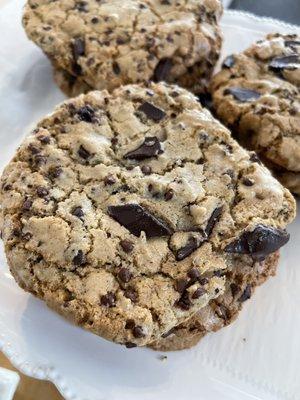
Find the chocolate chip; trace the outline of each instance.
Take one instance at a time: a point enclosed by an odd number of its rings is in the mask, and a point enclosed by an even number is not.
[[[205,233],[207,236],[208,237],[210,236],[213,230],[215,225],[219,220],[221,216],[223,207],[222,206],[217,208],[212,212],[212,213],[207,223],[207,225],[205,229]]]
[[[112,307],[115,306],[116,302],[116,297],[114,293],[110,292],[109,292],[105,295],[101,296],[101,305],[108,307]]]
[[[45,144],[49,144],[50,142],[50,137],[48,136],[39,136],[38,139],[41,143]]]
[[[152,79],[155,82],[166,81],[169,76],[170,71],[172,67],[172,60],[168,58],[163,58],[165,59],[161,59],[156,66]]]
[[[116,179],[111,175],[109,175],[105,177],[104,180],[105,185],[112,185],[116,183]]]
[[[241,102],[245,102],[254,101],[260,98],[262,96],[259,92],[249,89],[237,87],[234,87],[226,89],[225,88],[224,95],[231,95],[237,100]]]
[[[121,240],[120,243],[121,246],[124,251],[124,252],[129,253],[131,253],[132,252],[134,247],[134,243],[132,241],[125,239],[123,240]]]
[[[189,284],[189,281],[186,279],[180,278],[175,281],[175,290],[180,293],[183,293],[185,291]]]
[[[91,154],[81,145],[79,148],[78,153],[78,155],[82,158],[86,160],[90,157]]]
[[[207,93],[203,93],[198,95],[198,99],[202,106],[211,110],[213,107],[213,103],[211,94]]]
[[[99,22],[99,18],[97,17],[93,17],[91,20],[91,21],[93,24],[97,24]]]
[[[198,280],[201,285],[204,286],[204,285],[208,284],[209,280],[207,278],[203,277],[204,278],[201,278]]]
[[[138,297],[137,293],[136,292],[133,288],[128,287],[125,291],[124,294],[125,297],[129,299],[134,303],[137,301]]]
[[[124,155],[124,158],[127,159],[141,160],[153,157],[155,157],[162,153],[161,145],[159,140],[155,137],[146,137],[144,141],[139,147],[132,151],[131,151]]]
[[[179,261],[183,260],[184,259],[194,252],[203,242],[204,241],[198,240],[194,237],[191,236],[188,240],[186,244],[177,251],[176,256],[176,260]]]
[[[180,299],[175,302],[175,306],[176,306],[186,311],[189,310],[192,304],[188,294],[187,292],[184,292]]]
[[[77,114],[80,120],[83,121],[90,123],[94,122],[95,115],[95,111],[94,110],[91,106],[87,105],[86,105],[77,110],[76,114]]]
[[[77,61],[79,57],[83,56],[85,53],[85,43],[84,39],[80,38],[76,38],[72,43],[72,49],[74,60]]]
[[[126,342],[125,344],[126,348],[133,348],[138,346],[134,343],[130,342]]]
[[[194,267],[192,268],[188,271],[188,274],[187,274],[189,278],[190,278],[194,281],[198,279],[199,277],[200,279],[200,275],[201,275],[198,269]]]
[[[243,302],[249,299],[250,299],[252,293],[251,286],[252,285],[247,285],[244,291],[238,300],[238,301]]]
[[[259,225],[252,231],[246,231],[235,241],[229,244],[225,247],[225,251],[230,253],[247,254],[251,255],[253,259],[258,260],[263,260],[268,255],[276,251],[281,247],[287,243],[289,239],[289,234],[284,230],[271,227],[263,225]]]
[[[46,197],[49,193],[48,189],[44,187],[40,186],[38,187],[37,187],[36,191],[38,196],[42,198]]]
[[[197,299],[204,295],[206,293],[205,289],[199,287],[199,288],[196,289],[192,296],[193,299]]]
[[[134,320],[130,319],[131,320],[127,320],[125,325],[125,329],[130,329],[130,330],[134,328],[135,327],[135,323]]]
[[[251,179],[247,178],[243,178],[242,182],[243,184],[244,185],[250,187],[254,185],[254,183]]]
[[[24,202],[22,208],[25,211],[29,211],[31,209],[33,202],[31,199],[27,198]]]
[[[85,264],[86,260],[85,256],[82,250],[78,250],[77,254],[73,259],[73,264],[77,266],[81,266],[81,265]]]
[[[57,178],[61,175],[63,171],[61,167],[56,167],[52,168],[49,172],[49,176],[52,178]]]
[[[73,215],[80,219],[81,218],[84,216],[84,213],[81,207],[79,206],[77,207],[75,207],[72,211],[72,215]]]
[[[300,57],[297,53],[292,55],[286,56],[273,58],[269,64],[269,70],[273,71],[274,72],[280,72],[284,70],[295,70],[295,69],[300,67]]]
[[[147,237],[156,237],[167,236],[171,235],[173,231],[166,222],[158,218],[152,214],[145,208],[137,204],[124,204],[126,205],[110,206],[108,208],[108,214],[122,225],[126,227],[130,232],[136,236],[139,236],[142,231],[146,232]]]
[[[123,268],[122,267],[118,273],[118,277],[122,282],[127,283],[131,280],[132,276],[133,276],[130,270],[124,267]]]
[[[145,336],[145,335],[141,326],[135,326],[132,330],[133,336],[136,338],[141,338]]]
[[[172,199],[174,195],[174,190],[172,189],[170,189],[166,191],[164,195],[165,200],[168,201]]]
[[[117,62],[113,62],[112,66],[113,70],[113,72],[117,75],[119,75],[121,71],[119,64]]]
[[[230,286],[231,292],[233,297],[235,297],[237,293],[238,293],[240,289],[239,289],[238,285],[234,284],[236,283],[231,283]]]
[[[159,108],[148,102],[144,102],[143,104],[139,106],[138,110],[141,112],[142,112],[150,119],[156,122],[158,122],[162,120],[166,115],[166,113],[162,110]]]
[[[235,60],[234,55],[230,55],[226,57],[222,64],[222,68],[228,68],[228,69],[234,66],[235,62]]]
[[[152,173],[152,169],[151,167],[147,165],[143,165],[141,168],[141,171],[146,175],[150,175]]]

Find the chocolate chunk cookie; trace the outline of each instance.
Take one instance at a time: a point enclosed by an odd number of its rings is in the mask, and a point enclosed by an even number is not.
[[[293,219],[295,212],[294,199],[251,154],[240,147],[231,137],[230,132],[211,116],[191,93],[176,86],[153,82],[147,86],[132,85],[121,87],[110,94],[106,91],[91,92],[61,104],[52,114],[41,121],[30,135],[26,138],[5,170],[1,179],[1,205],[2,235],[10,268],[20,286],[46,301],[51,306],[80,325],[108,339],[131,347],[144,345],[158,339],[176,326],[190,318],[210,301],[223,293],[225,282],[224,273],[238,253],[259,261],[280,248],[289,238],[284,228]]]
[[[165,81],[179,84],[195,92],[201,92],[206,88],[214,67],[218,59],[222,40],[219,25],[219,21],[222,11],[222,6],[220,0],[175,0],[113,0],[107,1],[89,0],[85,1],[73,0],[51,1],[29,0],[25,8],[23,22],[28,37],[43,49],[56,69],[62,70],[62,75],[72,82],[71,87],[76,82],[76,89],[85,92],[87,88],[111,90],[123,84],[136,83],[151,80],[156,82]],[[63,88],[68,89],[68,84],[63,83]]]
[[[216,114],[225,124],[231,128],[239,141],[249,149],[254,149],[262,160],[274,171],[284,184],[294,192],[300,194],[300,40],[300,36],[272,34],[267,36],[265,40],[259,41],[242,53],[229,56],[224,60],[222,70],[213,79],[212,85],[213,101]]]
[[[213,300],[190,319],[184,323],[174,328],[160,339],[149,345],[154,349],[161,351],[171,351],[180,350],[191,347],[197,344],[207,333],[214,332],[232,323],[236,319],[246,300],[250,298],[254,292],[256,287],[262,284],[270,277],[275,275],[279,257],[279,252],[269,255],[263,262],[253,262],[250,257],[238,256],[231,260],[230,266],[225,274],[226,280],[226,288],[224,294]]]

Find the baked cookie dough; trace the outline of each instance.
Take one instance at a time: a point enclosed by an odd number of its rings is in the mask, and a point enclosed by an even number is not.
[[[215,332],[232,323],[237,317],[245,301],[251,297],[257,287],[263,283],[270,277],[275,275],[279,258],[279,252],[270,255],[263,262],[254,262],[250,257],[238,256],[231,260],[231,263],[228,269],[224,274],[226,278],[226,287],[225,292],[216,299],[211,301],[207,306],[203,308],[189,320],[182,324],[174,328],[160,339],[149,345],[154,349],[160,351],[172,351],[186,349],[195,345],[208,333]]]
[[[106,1],[88,0],[84,1],[66,0],[55,1],[49,0],[29,0],[24,10],[23,23],[28,37],[44,51],[57,69],[61,69],[78,80],[77,88],[107,89],[111,90],[123,84],[144,82],[149,80],[176,83],[195,92],[201,92],[205,90],[219,56],[222,42],[219,21],[222,11],[222,6],[220,0],[114,0]]]
[[[234,134],[240,143],[249,149],[255,150],[259,156],[293,192],[300,194],[300,36],[272,34],[256,43],[242,53],[229,56],[224,60],[222,70],[213,79],[211,87],[212,91],[214,108],[217,116],[229,127],[233,130]]]
[[[16,280],[24,289],[45,300],[47,304],[85,328],[105,338],[131,347],[144,345],[157,339],[188,319],[224,291],[225,281],[223,274],[236,254],[246,254],[257,260],[262,260],[286,243],[289,237],[284,228],[295,216],[295,203],[292,195],[275,180],[266,168],[258,163],[256,157],[239,146],[231,137],[230,132],[211,116],[190,92],[173,85],[151,83],[147,86],[131,85],[116,89],[113,93],[96,91],[70,100],[57,107],[54,113],[42,120],[22,144],[5,170],[1,179],[2,236],[9,265]]]

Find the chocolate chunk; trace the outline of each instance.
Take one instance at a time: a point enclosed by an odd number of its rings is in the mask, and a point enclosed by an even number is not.
[[[213,106],[213,103],[211,94],[207,93],[203,93],[198,95],[198,99],[202,106],[210,110],[212,110]]]
[[[193,293],[192,297],[193,299],[197,299],[204,295],[206,293],[205,289],[199,287],[199,289],[198,287],[194,293]]]
[[[249,299],[250,299],[252,293],[251,286],[252,285],[247,285],[244,291],[238,300],[238,301],[243,302]]]
[[[81,218],[84,216],[84,213],[81,207],[75,207],[72,211],[72,215],[73,215],[80,219]]]
[[[40,186],[38,187],[37,187],[36,191],[38,196],[42,198],[46,197],[49,193],[48,189],[44,187]]]
[[[170,189],[166,191],[164,195],[165,200],[168,201],[172,199],[174,195],[174,190],[172,189]]]
[[[152,79],[154,82],[158,82],[167,80],[168,77],[171,69],[172,67],[172,60],[168,58],[163,58],[165,59],[161,59],[156,66]]]
[[[209,280],[206,278],[204,277],[199,279],[199,283],[204,286],[204,285],[208,284]]]
[[[130,330],[134,328],[135,327],[135,323],[134,320],[130,319],[131,320],[127,320],[125,325],[125,329],[130,329]]]
[[[120,244],[125,253],[130,253],[132,252],[134,247],[134,243],[132,241],[125,239],[120,241]]]
[[[138,346],[134,343],[130,342],[126,342],[125,344],[126,348],[133,348]]]
[[[131,151],[124,155],[124,158],[127,159],[141,160],[157,156],[163,152],[161,148],[161,145],[159,140],[155,137],[146,137],[144,141],[139,147],[132,151]]]
[[[86,260],[85,256],[82,250],[78,250],[77,254],[73,259],[73,264],[77,266],[81,266],[81,265],[85,264]]]
[[[86,160],[90,157],[91,154],[81,145],[79,148],[78,153],[78,155],[82,158]]]
[[[132,276],[133,276],[130,270],[124,267],[122,268],[121,268],[118,274],[118,277],[122,282],[127,283],[131,280]]]
[[[113,62],[112,66],[113,70],[113,72],[117,75],[119,75],[121,71],[119,64],[117,62]]]
[[[109,175],[105,177],[104,180],[105,185],[112,185],[116,183],[116,179],[111,175]]]
[[[181,248],[177,251],[176,256],[176,260],[179,261],[183,260],[184,259],[194,252],[203,242],[204,241],[198,240],[194,237],[191,236],[188,240],[186,244]]]
[[[74,60],[77,61],[79,57],[83,56],[85,53],[85,43],[84,39],[80,38],[76,38],[72,43],[72,49]]]
[[[258,156],[255,152],[253,152],[250,154],[250,158],[249,158],[251,162],[255,163],[256,162],[261,165],[262,163]]]
[[[129,299],[134,303],[136,302],[138,298],[138,294],[136,292],[133,288],[128,287],[125,291],[124,294],[125,297]]]
[[[166,113],[162,110],[159,108],[148,102],[144,102],[138,109],[139,111],[144,113],[148,118],[156,122],[158,122],[162,120],[166,115]]]
[[[258,260],[263,260],[268,255],[276,251],[281,247],[287,243],[289,239],[289,234],[284,230],[271,227],[263,225],[259,225],[252,231],[246,231],[235,241],[231,243],[225,247],[225,251],[230,253],[247,254],[251,255],[253,259]]]
[[[190,278],[194,281],[195,281],[200,278],[200,274],[201,275],[198,269],[194,267],[192,268],[188,271],[188,274],[187,274],[189,278]]]
[[[248,187],[250,187],[254,185],[254,183],[251,179],[247,178],[243,178],[242,182],[243,184],[244,185]]]
[[[39,136],[38,139],[42,144],[49,144],[50,142],[50,137],[48,136]]]
[[[185,291],[189,284],[189,281],[186,279],[180,278],[175,281],[175,290],[180,293],[183,293]]]
[[[292,55],[286,56],[273,58],[269,64],[269,70],[270,70],[274,72],[280,72],[283,70],[295,70],[296,68],[300,68],[300,57],[297,53]]]
[[[150,175],[152,173],[152,169],[151,167],[147,165],[143,165],[141,168],[141,171],[146,175]]]
[[[27,198],[24,202],[22,208],[25,211],[29,211],[31,209],[33,202],[31,199]]]
[[[233,283],[231,283],[230,286],[231,292],[233,297],[237,296],[236,295],[239,291],[240,290],[237,284]]]
[[[237,87],[234,87],[226,89],[225,88],[224,95],[231,95],[237,100],[241,102],[245,102],[254,101],[260,98],[262,96],[259,92],[249,89]]]
[[[90,123],[94,122],[95,112],[93,108],[91,106],[87,105],[86,105],[77,110],[76,114],[77,114],[80,120],[83,121]]]
[[[219,220],[221,216],[223,207],[217,207],[212,213],[207,223],[207,225],[205,229],[205,233],[207,236],[208,237],[210,236],[213,230],[215,225]]]
[[[234,55],[230,55],[228,56],[224,59],[224,60],[222,64],[222,68],[228,68],[228,69],[234,66],[235,62],[235,60]]]
[[[56,167],[52,168],[49,172],[49,174],[50,178],[54,179],[59,177],[62,173],[63,171],[61,167]]]
[[[176,306],[186,311],[189,310],[192,305],[191,301],[187,292],[184,292],[180,299],[175,302],[175,306]]]
[[[124,204],[126,205],[110,206],[108,208],[108,214],[122,225],[126,227],[130,232],[136,236],[139,236],[142,231],[146,232],[147,237],[156,237],[167,236],[171,235],[173,231],[166,222],[158,218],[152,214],[145,208],[137,204]]]
[[[136,338],[141,338],[145,336],[144,332],[143,331],[142,327],[137,325],[138,326],[135,326],[132,330],[133,336]]]
[[[110,292],[109,292],[105,295],[101,296],[101,305],[108,307],[112,307],[115,306],[116,301],[116,297],[114,293]]]

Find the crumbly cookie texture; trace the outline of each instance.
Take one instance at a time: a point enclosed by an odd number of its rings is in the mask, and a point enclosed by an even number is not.
[[[106,89],[111,90],[123,84],[138,83],[150,80],[159,81],[163,80],[181,85],[195,92],[201,92],[206,88],[219,56],[222,41],[219,22],[222,11],[222,6],[219,0],[100,0],[88,0],[84,1],[70,0],[53,1],[49,0],[29,0],[24,11],[23,24],[29,38],[42,48],[57,69],[61,69],[81,83],[77,88],[86,88],[84,83],[94,89]]]
[[[4,172],[1,181],[2,235],[10,268],[20,286],[45,300],[48,304],[80,325],[108,339],[131,347],[144,345],[157,339],[174,327],[188,319],[224,290],[225,280],[221,272],[227,268],[229,261],[236,253],[250,255],[255,259],[262,259],[286,243],[289,237],[284,228],[295,216],[295,202],[289,191],[283,188],[257,160],[256,156],[242,149],[231,137],[230,132],[211,116],[191,93],[176,86],[152,83],[147,87],[135,85],[122,87],[112,93],[95,91],[63,103],[52,114],[41,121],[33,132],[25,140]]]
[[[225,124],[231,128],[239,141],[249,149],[254,149],[267,164],[271,163],[274,170],[280,176],[287,171],[299,174],[300,170],[300,57],[300,36],[294,35],[288,35],[270,34],[263,40],[256,43],[244,52],[240,54],[231,55],[224,60],[222,70],[213,79],[212,83],[213,103],[216,114]],[[284,183],[289,185],[292,190],[299,193],[300,185],[289,184],[289,180],[282,179]]]
[[[237,256],[232,260],[228,269],[224,272],[226,279],[226,288],[224,294],[213,300],[209,304],[194,315],[191,319],[176,327],[166,334],[161,339],[150,344],[153,349],[160,351],[174,351],[189,348],[195,345],[208,333],[215,332],[232,323],[237,317],[242,308],[245,301],[251,298],[257,286],[261,285],[270,277],[275,275],[279,259],[279,252],[270,255],[263,262],[253,262],[250,257],[244,256]]]
[[[69,97],[75,97],[81,94],[85,94],[93,90],[91,87],[78,77],[74,77],[76,76],[70,74],[64,70],[62,69],[58,69],[54,68],[53,70],[53,74],[54,80],[64,94]]]

